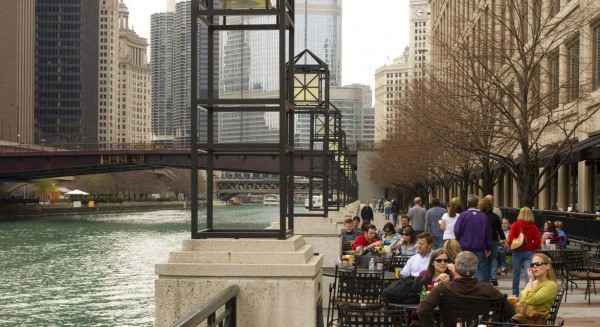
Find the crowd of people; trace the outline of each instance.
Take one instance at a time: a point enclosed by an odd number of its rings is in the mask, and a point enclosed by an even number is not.
[[[398,255],[411,256],[401,270],[401,278],[425,276],[425,284],[434,285],[426,301],[422,302],[414,316],[425,326],[433,326],[432,320],[433,310],[439,303],[439,294],[443,293],[449,296],[462,296],[487,298],[499,295],[497,277],[500,273],[508,270],[511,262],[513,271],[512,296],[519,298],[516,308],[525,307],[542,312],[548,312],[558,290],[550,259],[544,253],[535,253],[546,240],[563,248],[569,243],[561,221],[545,222],[542,235],[534,223],[534,216],[531,208],[523,207],[512,225],[493,204],[493,197],[489,195],[480,199],[475,195],[469,195],[466,202],[467,208],[463,210],[460,198],[453,198],[443,208],[438,199],[431,199],[429,209],[424,209],[421,198],[415,198],[412,206],[405,215],[400,212],[398,203],[395,199],[366,202],[359,216],[346,220],[342,237],[344,242],[352,242],[352,249],[370,249],[382,246],[389,246],[389,251]],[[376,212],[381,212],[385,223],[380,231],[375,225]],[[521,313],[508,303],[506,312],[516,319]],[[520,289],[521,275],[525,281],[525,287]],[[524,245],[515,246],[524,239]]]

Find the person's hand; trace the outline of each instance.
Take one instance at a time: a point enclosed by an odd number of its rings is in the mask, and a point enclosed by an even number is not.
[[[528,268],[527,271],[528,276],[530,281],[534,281],[535,277],[534,273],[533,272],[533,268]],[[532,284],[533,286],[533,283]]]
[[[456,276],[456,269],[455,264],[451,263],[450,262],[447,266],[450,271]]]
[[[485,256],[488,257],[491,255],[491,251],[486,250],[485,252]]]
[[[448,274],[444,273],[441,273],[435,280],[435,282],[438,283],[450,281],[450,278]]]

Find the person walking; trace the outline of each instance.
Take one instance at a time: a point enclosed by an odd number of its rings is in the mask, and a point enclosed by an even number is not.
[[[367,201],[364,206],[361,210],[361,217],[363,221],[363,223],[367,221],[370,223],[374,220],[374,214],[369,202]]]
[[[407,211],[407,216],[410,218],[411,224],[417,235],[423,233],[425,229],[425,221],[426,209],[422,207],[422,199],[419,197],[415,197],[413,201],[415,205]]]
[[[400,207],[399,202],[394,198],[391,202],[391,213],[394,226],[397,226],[398,224],[398,219]]]
[[[443,238],[444,230],[441,229],[441,222],[443,215],[447,213],[445,208],[441,207],[440,202],[438,198],[432,198],[431,203],[432,206],[426,213],[425,231],[431,233],[433,237],[433,250],[438,249],[443,247]]]
[[[445,241],[451,239],[456,239],[454,232],[454,227],[457,219],[459,215],[462,211],[462,205],[460,200],[458,197],[454,197],[449,201],[447,208],[447,212],[442,217],[442,222],[440,226],[441,229],[444,230],[443,239]]]
[[[389,220],[391,212],[392,203],[387,199],[386,199],[383,205],[383,208],[385,220]]]
[[[478,205],[478,209],[486,214],[490,222],[492,230],[492,246],[491,255],[487,257],[487,263],[490,269],[490,278],[491,282],[494,286],[498,286],[498,282],[496,276],[498,264],[497,265],[498,251],[498,245],[500,240],[505,240],[506,238],[502,230],[502,225],[500,219],[494,211],[493,213],[493,202],[487,197],[485,197],[480,200]]]
[[[526,271],[531,267],[531,261],[534,251],[540,249],[541,239],[539,231],[534,222],[534,215],[532,211],[529,207],[522,207],[516,221],[511,227],[507,240],[507,244],[509,248],[514,240],[519,237],[521,231],[524,235],[526,240],[526,245],[522,248],[517,250],[513,250],[512,259],[513,271],[512,294],[517,297],[519,297],[519,286],[522,267]],[[525,274],[525,284],[529,283],[529,279],[528,274]]]

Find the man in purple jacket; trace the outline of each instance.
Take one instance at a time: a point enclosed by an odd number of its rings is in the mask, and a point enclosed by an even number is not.
[[[491,254],[492,240],[492,230],[489,220],[485,214],[477,209],[479,199],[476,195],[470,194],[467,199],[468,210],[461,213],[458,218],[454,227],[455,236],[461,247],[461,251],[471,251],[478,257],[478,269],[476,275],[477,281],[490,283],[490,268],[485,259]]]

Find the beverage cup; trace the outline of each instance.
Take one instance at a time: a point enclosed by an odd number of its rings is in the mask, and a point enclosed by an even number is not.
[[[427,291],[430,292],[433,290],[434,286],[435,285],[427,285]]]
[[[376,269],[379,270],[383,270],[383,263],[377,263],[376,265]]]
[[[546,245],[550,245],[551,244],[551,240],[549,239],[547,239],[546,241],[545,239]]]
[[[399,279],[401,275],[401,272],[402,268],[396,267],[395,270],[395,275],[396,279]]]
[[[512,305],[516,305],[517,301],[517,297],[515,296],[511,296],[507,297],[508,302]]]

